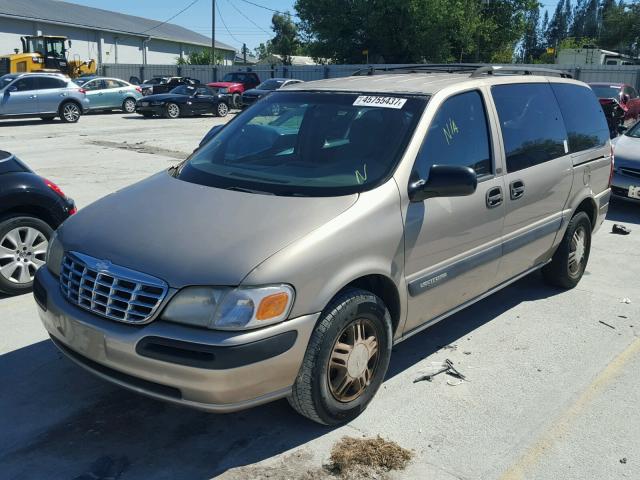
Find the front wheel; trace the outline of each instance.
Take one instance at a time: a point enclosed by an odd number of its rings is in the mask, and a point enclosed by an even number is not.
[[[573,216],[568,225],[563,238],[550,263],[545,266],[542,270],[543,276],[546,282],[554,286],[567,289],[573,288],[578,284],[584,273],[589,258],[591,242],[592,225],[589,216],[584,212],[578,212]]]
[[[14,216],[0,222],[0,291],[9,294],[20,294],[31,290],[36,270],[44,265],[49,239],[53,231],[49,225],[40,219],[29,216]]]
[[[223,102],[219,102],[216,108],[216,116],[223,117],[227,116],[229,109],[227,105]]]
[[[134,113],[136,109],[136,102],[133,98],[128,98],[123,102],[122,109],[125,113]]]
[[[59,114],[62,121],[66,123],[76,123],[79,119],[82,113],[79,105],[74,102],[66,102],[60,106]]]
[[[180,108],[177,104],[173,103],[168,103],[165,109],[165,117],[168,118],[175,119],[179,117],[180,115]]]
[[[312,335],[301,367],[288,400],[291,406],[299,413],[320,424],[335,425],[347,422],[358,416],[367,406],[383,382],[389,363],[392,345],[392,331],[390,314],[380,298],[364,290],[350,289],[337,296],[324,311]]]

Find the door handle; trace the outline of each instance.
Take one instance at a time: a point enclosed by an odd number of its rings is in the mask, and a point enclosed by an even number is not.
[[[503,195],[501,187],[494,187],[487,191],[486,198],[486,204],[488,208],[495,208],[503,203]]]
[[[524,196],[525,190],[525,183],[521,180],[516,180],[510,183],[510,196],[511,200],[515,200],[520,198]]]
[[[37,95],[32,95],[30,96],[29,97],[29,98],[34,99],[38,98],[37,97]]]

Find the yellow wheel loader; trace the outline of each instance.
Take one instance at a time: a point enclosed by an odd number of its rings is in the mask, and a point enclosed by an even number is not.
[[[7,55],[0,57],[0,74],[28,72],[61,72],[73,78],[83,75],[96,74],[96,63],[94,59],[83,61],[76,54],[73,59],[67,58],[67,44],[71,48],[71,41],[63,36],[26,36],[21,38],[22,46],[22,54],[17,48],[14,54]]]

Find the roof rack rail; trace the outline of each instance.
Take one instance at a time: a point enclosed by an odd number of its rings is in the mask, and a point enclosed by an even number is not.
[[[353,73],[351,76],[374,75],[379,72],[396,73],[414,73],[423,72],[446,73],[467,73],[476,71],[483,66],[479,65],[463,64],[455,64],[421,64],[404,66],[384,67],[376,67],[372,66],[360,69]]]
[[[566,71],[548,68],[536,67],[528,67],[513,65],[515,66],[483,66],[476,69],[470,76],[474,78],[486,75],[500,75],[504,74],[509,75],[515,75],[519,74],[524,75],[532,75],[541,74],[557,76],[564,78],[573,78],[572,74]]]

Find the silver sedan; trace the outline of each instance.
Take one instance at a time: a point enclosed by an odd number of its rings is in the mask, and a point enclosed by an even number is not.
[[[640,122],[638,122],[623,134],[612,141],[614,146],[615,160],[614,175],[612,181],[612,193],[617,196],[625,198],[633,201],[640,202]]]

